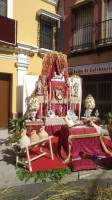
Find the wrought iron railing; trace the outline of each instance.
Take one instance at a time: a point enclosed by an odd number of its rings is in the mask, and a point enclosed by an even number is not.
[[[43,15],[42,16],[41,14],[40,19],[38,30],[38,43],[39,47],[47,49],[54,50],[56,51],[58,47],[57,48],[58,44],[58,22],[55,20],[49,17],[47,17]]]
[[[93,47],[93,30],[94,24],[91,22],[84,25],[78,26],[72,28],[72,45],[71,49],[72,51],[74,50],[86,48],[91,47]]]
[[[81,26],[77,26],[72,28],[72,45],[71,50],[84,49],[84,48],[93,47],[95,45],[104,44],[112,43],[112,19],[107,20],[103,21],[102,21],[95,23],[95,43],[94,45],[93,39],[93,29],[94,25],[93,23],[89,23]]]
[[[95,29],[96,35],[95,39],[96,41],[96,45],[100,44],[109,43],[107,42],[112,42],[112,19],[108,19],[110,20],[107,20],[96,23]]]

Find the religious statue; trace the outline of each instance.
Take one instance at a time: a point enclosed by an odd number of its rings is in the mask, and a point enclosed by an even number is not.
[[[42,94],[42,86],[41,79],[39,79],[37,84],[38,90],[38,95],[41,96]]]
[[[79,85],[79,83],[74,83],[73,88],[74,96],[77,97],[78,97]]]

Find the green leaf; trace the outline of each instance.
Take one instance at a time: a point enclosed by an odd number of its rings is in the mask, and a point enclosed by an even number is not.
[[[11,134],[12,136],[9,141],[10,142],[18,142],[19,138],[20,140],[21,134],[20,133],[22,129],[26,129],[29,127],[26,127],[25,123],[24,123],[26,119],[29,119],[26,117],[27,118],[21,117],[17,119],[11,119],[9,118],[8,130],[8,134]]]
[[[112,120],[112,112],[108,112],[107,114],[104,114],[104,119],[103,120],[99,120],[99,123],[103,125],[107,125],[108,128],[109,124],[109,121]]]
[[[16,127],[16,132],[17,134],[20,130],[20,126],[18,124]]]
[[[33,172],[33,176],[35,180],[36,183],[39,179],[39,177],[38,172],[34,173]]]
[[[19,179],[22,180],[28,181],[29,179],[33,177],[35,181],[36,182],[40,180],[44,181],[45,183],[46,179],[47,178],[48,178],[52,180],[53,181],[58,181],[62,178],[67,174],[73,173],[72,172],[71,168],[67,167],[61,169],[61,168],[54,169],[43,171],[42,170],[38,171],[35,173],[28,173],[24,170],[26,169],[20,168],[19,164],[17,167],[16,165],[17,170],[19,166],[19,170],[15,173],[17,173]]]
[[[16,173],[19,178],[21,181],[25,179],[26,177],[27,171],[26,173],[24,169],[21,169],[16,172]]]
[[[27,173],[25,177],[25,181],[27,182],[32,176],[32,174],[28,173]]]

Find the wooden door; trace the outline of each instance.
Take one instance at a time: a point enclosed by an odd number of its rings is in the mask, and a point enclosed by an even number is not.
[[[4,80],[6,79],[2,80],[0,78],[0,128],[6,127],[8,124],[8,120],[9,106],[9,80]]]

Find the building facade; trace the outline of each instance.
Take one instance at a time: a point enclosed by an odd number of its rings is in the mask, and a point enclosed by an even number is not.
[[[20,1],[12,0],[0,0],[0,128],[6,126],[8,123],[8,118],[11,117],[15,118],[18,114],[22,114],[22,109],[23,103],[22,105],[23,85],[23,78],[25,74],[35,74],[40,75],[42,67],[42,53],[53,50],[58,51],[59,49],[59,45],[57,41],[57,36],[59,33],[61,16],[57,14],[57,10],[58,0],[33,0],[33,2],[29,0],[18,0]]]
[[[105,113],[112,111],[112,0],[65,0],[60,2],[59,8],[63,10],[63,52],[68,55],[69,74],[72,75],[76,74],[82,78],[82,100],[84,100],[88,94],[91,94],[94,98],[96,102],[96,107],[99,111],[101,119]],[[82,107],[82,116],[84,112],[83,104]]]

